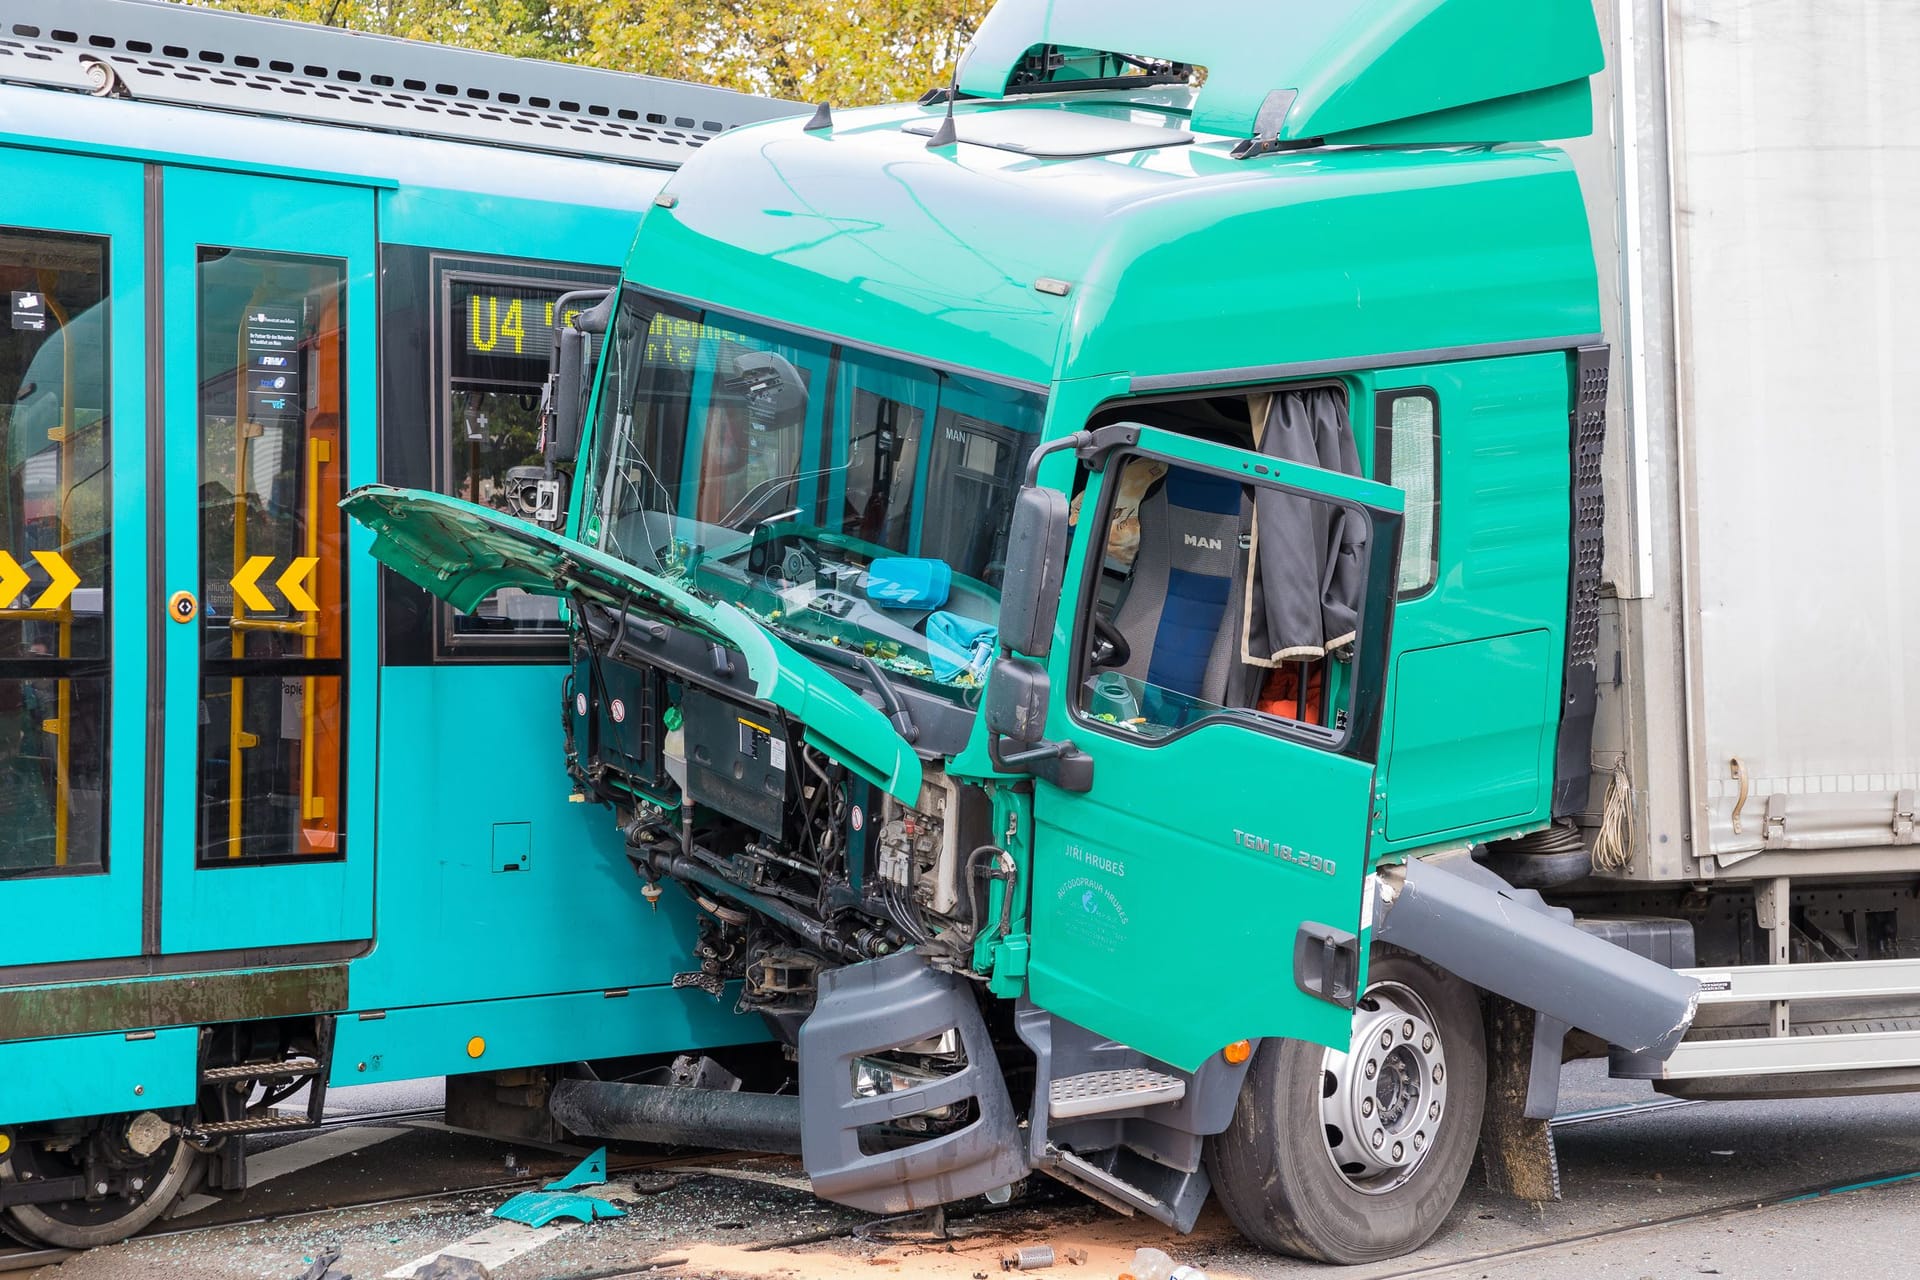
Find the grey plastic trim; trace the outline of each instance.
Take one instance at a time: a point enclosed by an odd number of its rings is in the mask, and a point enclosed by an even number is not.
[[[1303,361],[1184,373],[1149,375],[1131,380],[1130,391],[1141,393],[1186,390],[1450,362],[1572,350],[1604,343],[1604,337],[1598,333],[1427,349],[1318,361]]]
[[[1380,871],[1374,939],[1421,955],[1470,983],[1652,1059],[1666,1059],[1692,1024],[1701,994],[1698,980],[1580,930],[1569,911],[1548,906],[1536,891],[1515,889],[1464,855],[1444,860],[1413,861]]]
[[[816,1006],[801,1027],[798,1042],[803,1161],[817,1195],[872,1213],[901,1213],[950,1202],[1013,1184],[1028,1174],[1029,1165],[1013,1108],[974,989],[958,976],[933,970],[918,952],[909,949],[884,958],[821,972]],[[957,1032],[965,1065],[934,1083],[864,1098],[853,1092],[855,1060],[952,1031]],[[860,1130],[972,1099],[975,1118],[962,1128],[900,1147],[865,1154],[859,1141]]]

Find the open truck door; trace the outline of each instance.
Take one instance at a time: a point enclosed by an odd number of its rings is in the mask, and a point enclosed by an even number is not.
[[[1003,638],[1016,653],[997,666],[988,699],[996,760],[1035,774],[1029,969],[1030,998],[1048,1011],[1188,1072],[1236,1041],[1285,1036],[1344,1049],[1364,976],[1370,897],[1368,856],[1403,497],[1387,486],[1151,428],[1102,430],[1080,453],[1087,468],[1062,584],[1035,581],[1022,556],[1043,563],[1069,537],[1064,496],[1030,488],[1015,527]],[[1259,620],[1277,591],[1311,591],[1306,614],[1318,616],[1331,569],[1357,608],[1351,632],[1277,650]],[[1131,547],[1127,574],[1114,572]]]

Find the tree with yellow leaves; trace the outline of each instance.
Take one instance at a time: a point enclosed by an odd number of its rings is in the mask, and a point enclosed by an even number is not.
[[[791,99],[853,105],[912,97],[947,82],[958,54],[991,4],[988,0],[191,0],[219,8],[531,57],[547,58],[710,84]]]

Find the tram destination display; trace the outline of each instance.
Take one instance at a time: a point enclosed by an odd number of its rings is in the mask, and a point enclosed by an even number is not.
[[[451,354],[452,379],[462,384],[536,384],[544,380],[554,340],[558,291],[549,288],[497,284],[456,279],[450,283],[454,341]]]

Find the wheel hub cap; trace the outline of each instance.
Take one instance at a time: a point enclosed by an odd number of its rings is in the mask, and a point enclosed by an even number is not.
[[[1328,1050],[1323,1063],[1321,1115],[1330,1158],[1346,1182],[1364,1193],[1381,1194],[1403,1184],[1421,1164],[1445,1120],[1447,1081],[1445,1048],[1430,1012],[1416,994],[1397,983],[1383,983],[1370,988],[1357,1005],[1349,1051]]]

